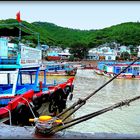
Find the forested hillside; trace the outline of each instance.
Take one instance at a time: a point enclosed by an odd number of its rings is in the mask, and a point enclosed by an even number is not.
[[[35,33],[37,32],[40,33],[40,40],[41,44],[55,45],[63,47],[63,48],[72,46],[74,44],[78,43],[83,44],[87,47],[90,48],[95,47],[104,43],[108,42],[112,42],[114,41],[123,45],[133,45],[135,46],[140,45],[140,23],[138,22],[134,22],[124,23],[116,25],[106,28],[98,30],[79,30],[61,27],[56,25],[52,23],[44,22],[37,22],[29,23],[26,21],[22,21],[23,26],[24,25],[33,31],[35,32],[33,33],[32,31],[32,35],[22,37],[22,41],[24,41],[28,39],[34,43],[37,43],[37,37]],[[4,28],[6,27],[10,28],[11,27],[6,24],[11,23],[19,23],[14,19],[8,19],[6,20],[0,20],[0,28]],[[29,33],[30,31],[22,28],[22,30]],[[20,27],[17,25],[12,25],[15,26]]]

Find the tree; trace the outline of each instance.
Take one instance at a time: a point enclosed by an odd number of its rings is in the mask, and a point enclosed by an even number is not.
[[[88,44],[88,48],[96,48],[98,45],[95,41],[93,42],[89,42]]]
[[[134,47],[136,46],[130,45],[129,45],[131,56],[137,56],[138,52],[138,48]]]
[[[130,54],[126,51],[121,53],[121,58],[124,60],[130,59]]]
[[[72,55],[69,57],[69,61],[74,61],[74,56]]]
[[[78,42],[79,43],[75,43],[70,46],[70,50],[69,50],[72,55],[76,58],[82,59],[87,57],[86,56],[88,53],[88,49],[86,44]]]

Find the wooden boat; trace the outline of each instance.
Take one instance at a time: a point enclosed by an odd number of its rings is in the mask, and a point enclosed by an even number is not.
[[[59,56],[47,56],[47,60],[50,61],[54,61],[61,60],[61,57]]]
[[[104,74],[104,70],[105,72],[104,67],[105,64],[111,65],[117,63],[113,61],[100,61],[97,63],[97,67],[94,68],[94,72],[99,75],[104,75],[105,73]]]
[[[101,70],[97,68],[96,69],[95,67],[94,72],[99,75],[103,75],[103,70]]]
[[[85,68],[85,64],[82,64],[82,62],[76,62],[78,61],[74,62],[67,62],[68,64],[73,66],[74,68],[79,69],[84,69]]]
[[[53,62],[47,62],[46,64],[42,65],[42,67],[46,67],[47,71],[46,75],[53,75],[58,76],[56,75],[61,76],[75,76],[77,72],[77,68],[76,68],[71,65],[67,63],[60,63],[52,61]]]
[[[138,63],[131,65],[127,70],[116,77],[116,78],[121,79],[140,79],[140,64]],[[103,73],[104,75],[109,77],[113,77],[119,73],[129,65],[129,63],[117,63],[119,64],[115,64],[111,65],[105,64],[103,70],[104,70]]]
[[[138,64],[134,64],[130,66],[126,71],[122,73],[118,76],[117,77],[117,78],[122,79],[140,79],[140,65]],[[114,67],[113,70],[113,74],[111,74],[111,78],[112,77],[117,74],[129,65],[127,64],[117,64],[112,67]]]
[[[34,124],[29,122],[29,118],[34,118],[46,113],[49,113],[53,115],[58,112],[62,112],[66,107],[66,102],[68,97],[72,92],[74,87],[73,82],[74,78],[72,77],[70,78],[66,81],[62,83],[57,83],[47,84],[46,81],[46,73],[47,69],[46,68],[42,69],[40,68],[41,60],[41,50],[33,48],[28,47],[22,44],[20,46],[21,53],[17,53],[17,56],[12,58],[5,57],[7,56],[2,56],[0,60],[0,75],[1,79],[0,88],[0,122],[1,122],[12,125],[32,125]],[[39,74],[41,71],[44,75],[42,76],[44,77],[43,81],[39,81]],[[4,51],[7,50],[8,52],[8,46],[1,46],[1,48],[6,47]],[[34,58],[33,55],[34,55],[38,53],[38,57]],[[2,39],[0,41],[4,41],[7,42],[7,39]],[[7,44],[5,43],[0,43],[3,44]],[[72,100],[72,95],[71,98]]]
[[[83,69],[88,69],[93,70],[97,68],[96,62],[95,64],[89,61],[90,62],[86,61],[88,62],[85,61],[85,65],[84,63],[83,66],[84,64]]]

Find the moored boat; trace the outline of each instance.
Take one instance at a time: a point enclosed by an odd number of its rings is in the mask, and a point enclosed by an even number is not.
[[[139,75],[140,71],[140,66],[139,62],[136,63],[132,65],[126,70],[120,74],[119,73],[124,69],[130,64],[130,62],[122,63],[123,62],[119,63],[120,62],[113,64],[104,64],[102,74],[105,76],[109,77],[113,77],[118,74],[119,74],[116,78],[119,79],[139,79],[140,77],[140,73]]]
[[[48,62],[42,65],[43,68],[46,67],[47,71],[46,75],[50,75],[53,76],[51,75],[60,76],[75,76],[77,72],[77,68],[74,67],[68,63],[62,62],[64,63],[57,62],[51,61],[53,62]]]
[[[129,67],[126,71],[121,73],[121,74],[116,77],[116,78],[121,79],[140,79],[140,64],[138,63],[136,64],[134,64]],[[110,74],[111,76],[112,77],[117,74],[128,66],[128,64],[115,64],[117,65],[113,65],[113,72]]]
[[[29,118],[33,118],[37,117],[41,115],[51,114],[52,116],[63,111],[66,108],[66,104],[68,96],[72,99],[72,92],[74,87],[73,83],[74,77],[69,78],[66,82],[55,82],[51,84],[47,84],[46,79],[47,68],[41,69],[40,65],[42,61],[41,58],[42,57],[40,49],[30,47],[20,43],[15,51],[15,55],[11,57],[8,53],[9,49],[8,45],[8,38],[0,38],[1,57],[0,58],[0,78],[1,76],[0,83],[0,122],[12,125],[33,125],[33,123],[29,122]],[[43,81],[39,81],[39,72],[43,73]],[[34,58],[35,53],[37,57]]]
[[[113,64],[115,62],[110,61],[112,62],[108,61],[101,61],[97,63],[97,67],[95,69],[94,67],[94,72],[99,75],[104,75],[104,65],[107,64]]]
[[[68,64],[73,66],[74,68],[79,69],[84,69],[86,65],[84,63],[83,65],[81,61],[76,61],[74,62],[67,62]]]

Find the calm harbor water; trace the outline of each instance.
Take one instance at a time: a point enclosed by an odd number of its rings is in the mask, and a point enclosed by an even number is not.
[[[140,100],[137,100],[131,103],[130,102],[130,106],[124,106],[105,113],[89,120],[76,125],[69,128],[67,130],[86,133],[87,132],[93,133],[104,132],[111,133],[132,134],[140,134]],[[99,91],[87,101],[85,105],[80,108],[74,115],[73,117],[75,118],[91,113],[112,105],[126,99],[132,98],[136,96],[140,95],[140,80],[131,80],[115,79]],[[80,98],[82,99],[86,97],[88,95],[92,93],[101,86],[109,80],[109,78],[103,76],[97,75],[92,71],[94,70],[78,70],[78,71],[75,77],[74,84],[75,85],[73,94],[74,94],[72,102],[68,100],[68,106],[69,106],[75,102]],[[52,82],[55,78],[57,80],[55,81],[60,81],[68,79],[70,77],[64,76],[48,76],[48,82]]]

